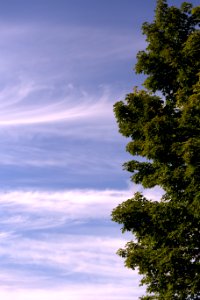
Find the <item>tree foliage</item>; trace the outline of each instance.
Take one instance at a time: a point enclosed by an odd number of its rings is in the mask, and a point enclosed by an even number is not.
[[[142,73],[147,75],[144,85],[144,90],[136,90],[126,96],[125,100],[116,103],[114,109],[120,132],[124,137],[129,137],[130,141],[127,145],[127,151],[134,156],[134,159],[124,164],[124,168],[132,173],[132,182],[142,184],[144,188],[162,187],[165,193],[160,201],[154,201],[147,199],[140,193],[136,193],[133,198],[125,201],[112,211],[112,219],[122,225],[122,230],[132,232],[134,236],[133,240],[127,243],[124,249],[119,249],[118,253],[125,259],[125,265],[129,268],[138,268],[143,277],[141,284],[147,285],[147,295],[140,299],[200,299],[200,29],[200,6],[193,8],[192,4],[184,2],[180,8],[169,6],[165,0],[158,0],[155,12],[155,20],[151,23],[144,23],[142,28],[148,45],[145,51],[140,51],[137,56],[136,73]]]

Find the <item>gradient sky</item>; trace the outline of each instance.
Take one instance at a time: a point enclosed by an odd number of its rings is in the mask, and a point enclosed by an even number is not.
[[[118,248],[123,246],[130,236],[123,236],[118,225],[110,222],[110,213],[117,204],[132,196],[134,192],[142,189],[130,183],[129,174],[122,170],[122,163],[131,158],[125,151],[126,140],[119,135],[113,114],[113,103],[124,98],[125,94],[131,92],[134,86],[140,86],[143,80],[143,76],[135,76],[133,69],[136,59],[136,53],[145,48],[145,40],[141,33],[140,27],[143,22],[152,20],[156,1],[152,0],[24,0],[0,0],[0,165],[0,224],[0,299],[7,300],[95,300],[136,300],[143,292],[145,288],[138,287],[139,277],[136,272],[123,268],[123,260],[115,254]],[[159,197],[162,192],[158,189],[144,191],[147,196],[154,199]],[[180,0],[168,2],[180,6]],[[195,5],[199,2],[193,1]]]

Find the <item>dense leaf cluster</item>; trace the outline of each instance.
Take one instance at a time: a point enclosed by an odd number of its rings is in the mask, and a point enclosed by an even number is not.
[[[193,8],[191,4],[184,2],[180,9],[173,6],[169,7],[166,0],[158,0],[153,23],[144,23],[143,29],[148,45],[145,51],[140,51],[137,57],[136,72],[146,74],[147,78],[144,83],[146,90],[136,90],[126,96],[125,100],[116,103],[114,109],[120,133],[132,139],[127,145],[127,151],[133,155],[135,159],[124,164],[125,169],[132,173],[132,181],[143,185],[144,189],[161,186],[165,192],[163,198],[158,202],[147,199],[137,192],[134,197],[119,205],[112,213],[113,220],[123,225],[122,230],[133,232],[135,239],[126,244],[125,249],[120,249],[119,254],[125,258],[125,265],[131,269],[139,268],[139,272],[143,275],[142,284],[146,284],[148,294],[141,299],[200,299],[200,76],[200,6]]]

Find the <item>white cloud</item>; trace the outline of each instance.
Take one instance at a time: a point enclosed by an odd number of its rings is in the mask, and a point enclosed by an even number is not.
[[[108,157],[96,154],[95,144],[91,146],[89,150],[84,148],[78,156],[72,150],[62,147],[75,139],[80,142],[84,140],[97,141],[105,143],[120,141],[113,112],[113,103],[119,99],[122,92],[115,91],[115,87],[108,88],[93,82],[94,73],[100,72],[95,67],[101,68],[109,61],[127,58],[132,51],[129,43],[133,37],[128,33],[107,31],[102,29],[85,27],[47,27],[34,24],[6,24],[0,23],[0,35],[4,45],[0,54],[2,75],[0,81],[0,136],[1,142],[0,165],[19,167],[65,167],[68,171],[75,168],[87,171],[100,169],[107,164],[110,169],[116,170],[116,166],[122,163],[117,161],[110,164]],[[48,143],[44,145],[43,141],[53,141],[57,138],[61,140],[55,142],[61,148],[54,150]],[[86,75],[87,88],[82,88],[83,84]],[[87,169],[89,159],[91,163]]]
[[[55,300],[60,292],[61,298],[78,299],[100,299],[100,296],[109,300],[116,300],[127,294],[127,299],[136,297],[139,279],[137,272],[124,268],[122,259],[116,255],[116,251],[126,243],[126,237],[118,237],[119,229],[116,228],[116,235],[109,225],[105,223],[106,231],[95,231],[97,219],[109,220],[112,208],[132,195],[131,191],[108,190],[104,191],[86,190],[69,190],[56,192],[26,191],[0,192],[0,204],[2,213],[0,220],[2,230],[0,234],[0,256],[4,263],[0,272],[1,289],[0,296],[5,300],[9,300],[15,292],[15,299],[30,300],[29,295]],[[76,277],[76,283],[71,284],[70,277]],[[79,284],[83,279],[88,283],[84,286]],[[88,223],[92,218],[94,223]],[[70,233],[70,228],[73,228],[73,233]]]
[[[124,299],[129,300],[137,300],[142,293],[142,289],[137,288],[131,285],[131,282],[116,285],[112,284],[96,284],[98,285],[91,284],[79,285],[81,284],[73,285],[69,285],[65,287],[57,289],[53,289],[49,288],[50,289],[13,289],[9,290],[3,289],[0,291],[0,295],[1,299],[8,300],[33,300],[37,299],[48,300],[85,300],[83,299],[92,300],[120,300]]]
[[[97,218],[108,217],[113,207],[124,200],[133,195],[130,191],[106,190],[84,190],[76,189],[78,190],[54,191],[50,192],[46,191],[20,191],[0,192],[0,205],[8,208],[12,211],[24,212],[24,211],[42,214],[43,212],[44,216],[47,212],[59,213],[66,216],[66,219],[74,219]]]
[[[83,139],[113,141],[119,139],[117,131],[117,127],[113,112],[113,102],[119,98],[111,88],[105,87],[100,87],[95,93],[86,91],[78,87],[74,88],[70,87],[53,87],[50,85],[42,86],[26,80],[22,81],[21,80],[17,83],[12,83],[0,91],[0,134],[3,147],[10,147],[10,151],[1,152],[2,158],[2,163],[10,160],[12,163],[12,156],[10,152],[15,150],[16,154],[20,148],[24,151],[31,144],[31,152],[28,148],[29,153],[34,153],[34,149],[37,149],[37,145],[34,141],[34,148],[32,141],[35,136],[49,138],[58,137],[62,138],[79,139],[79,141]],[[40,143],[38,149],[42,150]]]
[[[71,145],[75,139],[79,144],[81,140],[98,141],[102,141],[106,143],[120,140],[117,132],[116,123],[114,119],[112,103],[110,100],[115,98],[107,88],[100,88],[97,95],[88,93],[81,89],[74,89],[71,85],[65,89],[62,86],[60,89],[50,86],[42,87],[32,82],[24,81],[12,86],[12,84],[7,86],[4,90],[0,91],[0,130],[1,144],[0,163],[3,165],[13,165],[43,167],[45,166],[56,167],[74,168],[74,165],[88,163],[89,156],[93,158],[93,167],[97,168],[97,163],[95,166],[94,154],[96,151],[94,147],[77,153],[78,149],[76,145],[74,150],[73,148],[65,145]],[[53,143],[51,139],[61,139],[56,141],[56,149],[49,147],[48,142]],[[105,165],[105,157],[99,158],[100,166]],[[89,153],[94,149],[93,155]],[[43,140],[48,141],[45,145]],[[37,100],[40,96],[40,101]],[[88,171],[88,168],[83,169]]]
[[[39,102],[34,98],[31,103],[27,97],[33,95],[31,94],[41,89],[39,87],[32,85],[28,85],[25,83],[24,85],[9,87],[1,92],[0,93],[0,126],[9,126],[32,125],[43,123],[62,122],[71,122],[75,120],[80,122],[83,119],[88,119],[92,120],[97,118],[100,119],[104,119],[112,114],[112,104],[108,100],[108,95],[104,94],[97,99],[94,96],[82,91],[79,95],[78,93],[67,95],[63,95],[63,99],[54,99],[54,101],[48,98],[49,94],[47,92],[47,102],[45,103]],[[74,101],[74,97],[78,97],[78,101]]]
[[[78,278],[82,273],[82,276],[90,275],[95,276],[97,281],[99,280],[108,281],[118,280],[122,277],[133,276],[132,272],[124,268],[122,259],[115,254],[118,248],[124,245],[125,241],[115,238],[101,237],[89,235],[70,235],[58,234],[60,233],[52,234],[48,233],[40,236],[39,233],[37,238],[26,238],[22,236],[14,236],[1,241],[0,251],[0,255],[4,257],[4,261],[20,266],[23,266],[25,273],[30,273],[29,268],[34,265],[39,267],[41,269],[47,269],[51,268],[67,279],[68,276],[74,275]],[[46,276],[50,278],[52,277],[47,272]],[[40,279],[37,284],[40,285]]]
[[[53,191],[16,191],[0,192],[1,215],[0,220],[1,227],[0,238],[0,256],[4,263],[0,272],[1,289],[0,294],[6,300],[10,300],[14,292],[16,299],[32,300],[29,295],[54,300],[60,294],[62,299],[77,300],[85,298],[98,299],[102,297],[109,300],[128,299],[137,299],[143,289],[138,289],[139,277],[136,271],[129,270],[123,267],[123,259],[116,255],[117,249],[124,246],[129,237],[123,236],[119,237],[119,227],[114,232],[110,223],[106,223],[105,220],[110,220],[110,214],[113,208],[123,201],[131,197],[137,189],[134,185],[132,190],[123,191],[117,190],[77,190]],[[105,228],[98,232],[98,226],[96,222],[100,222]],[[76,283],[71,284],[70,277],[76,277]],[[83,279],[88,283],[84,286],[79,284]],[[150,196],[155,196],[152,191]],[[156,189],[156,197],[159,195]]]
[[[113,141],[116,137],[112,105],[119,97],[118,93],[104,88],[96,88],[93,75],[103,68],[108,67],[108,63],[130,59],[141,46],[129,33],[85,27],[43,27],[34,25],[4,24],[0,23],[0,62],[1,66],[0,117],[0,135],[2,143],[0,161],[5,164],[39,166],[43,162],[45,166],[74,162],[77,158],[68,152],[46,149],[41,142],[42,137],[52,138],[59,137],[82,139],[105,140]],[[105,230],[100,232],[95,223],[110,219],[110,213],[117,204],[132,196],[133,191],[105,190],[78,190],[53,191],[21,190],[0,192],[0,202],[1,212],[0,253],[2,264],[0,275],[0,298],[7,300],[30,300],[34,299],[53,300],[94,300],[106,300],[137,299],[140,293],[137,289],[138,281],[138,274],[124,268],[122,259],[115,254],[116,250],[125,243],[125,238],[119,238],[119,228],[116,229],[116,236],[109,222],[104,222]],[[86,167],[89,158],[94,171],[97,166],[88,152],[80,157],[79,166]],[[93,90],[89,92],[79,87],[78,82],[84,81],[86,74],[91,86],[95,84]],[[107,163],[109,168],[115,170],[114,162],[109,165],[107,156],[104,160],[97,157],[99,164]],[[86,285],[80,284],[80,276],[85,277]],[[70,284],[70,276],[76,277],[76,283]],[[59,152],[60,158],[55,157]]]
[[[42,191],[32,190],[26,191],[20,190],[4,192],[0,192],[0,206],[6,210],[9,215],[1,215],[0,223],[3,224],[11,225],[11,230],[18,227],[23,227],[27,229],[32,228],[52,227],[62,225],[69,222],[89,220],[105,219],[110,219],[110,215],[113,208],[114,208],[120,203],[134,196],[133,195],[138,189],[137,185],[133,185],[131,190],[101,190],[79,189],[59,191]],[[161,189],[156,188],[144,190],[144,195],[153,200],[159,200],[163,193]]]
[[[124,296],[137,296],[143,290],[138,288],[139,282],[139,277],[136,271],[130,271],[124,268],[122,259],[118,258],[115,253],[117,248],[122,245],[122,241],[115,239],[101,238],[94,236],[58,236],[55,240],[55,236],[48,235],[48,237],[42,239],[44,240],[16,238],[6,244],[4,242],[0,249],[0,254],[8,264],[14,264],[14,268],[5,269],[5,267],[1,268],[0,275],[1,284],[0,285],[0,297],[5,300],[10,299],[11,295],[15,294],[15,299],[29,299],[29,295],[33,295],[44,298],[53,299],[57,299],[60,292],[62,297],[58,299],[70,298],[70,300],[87,298],[96,299],[100,299],[100,294],[105,299],[120,299]],[[46,268],[46,272],[34,271],[33,265],[37,266],[36,270],[42,270]],[[71,276],[77,278],[73,284],[69,282]],[[81,284],[80,281],[86,281],[85,285]],[[53,276],[50,270],[55,270]]]
[[[93,78],[95,73],[100,73],[94,66],[106,67],[107,61],[123,59],[133,57],[132,49],[134,49],[138,43],[134,43],[134,38],[131,33],[122,32],[106,29],[83,27],[42,26],[34,24],[6,24],[0,23],[0,47],[3,42],[3,49],[7,50],[0,52],[2,76],[1,77],[1,87],[6,86],[0,90],[0,126],[21,125],[42,123],[73,120],[75,119],[96,117],[105,119],[108,111],[112,112],[112,106],[107,96],[113,96],[105,93],[99,97],[90,93],[76,93],[77,88],[75,82],[79,82],[87,76],[91,86],[94,85]],[[71,95],[65,95],[64,99],[59,95],[59,89],[65,85],[68,94],[71,90]],[[20,102],[31,96],[33,102],[27,106]],[[46,93],[45,106],[43,102],[44,99],[42,93]],[[53,95],[53,102],[52,97],[53,90],[58,93]],[[18,103],[19,107],[15,107]]]

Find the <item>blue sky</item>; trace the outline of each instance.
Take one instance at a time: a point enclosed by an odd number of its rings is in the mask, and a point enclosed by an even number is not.
[[[118,248],[123,246],[130,236],[121,236],[120,227],[110,221],[110,213],[117,204],[132,196],[135,191],[142,189],[129,183],[129,175],[122,170],[122,163],[131,158],[125,151],[126,140],[120,136],[113,114],[113,104],[124,97],[136,85],[141,86],[143,76],[135,76],[133,69],[137,52],[145,48],[145,41],[140,29],[142,22],[152,20],[155,1],[84,0],[10,0],[4,1],[0,0],[0,176],[0,265],[0,298],[6,300],[30,300],[34,299],[51,300],[123,300],[136,300],[142,294],[144,289],[138,287],[139,277],[136,272],[124,268],[122,260],[115,254]],[[154,199],[159,197],[162,192],[158,189],[144,191],[147,196]],[[169,1],[178,6],[182,1]]]

